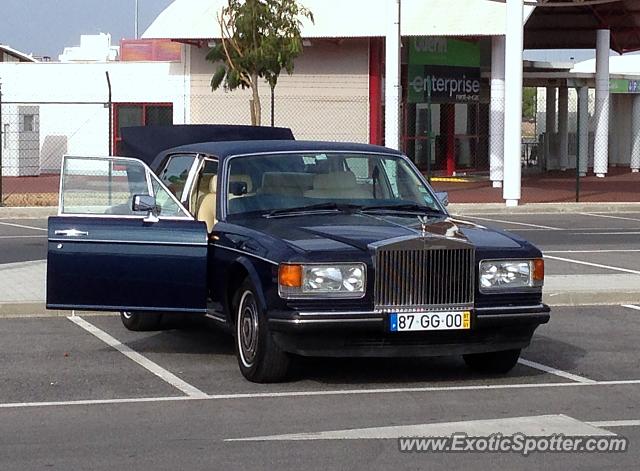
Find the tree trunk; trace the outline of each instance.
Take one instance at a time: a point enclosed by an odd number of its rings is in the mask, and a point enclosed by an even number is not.
[[[271,103],[270,110],[270,123],[271,127],[274,127],[275,123],[275,85],[270,85],[270,93],[271,91],[270,100],[270,105]]]
[[[253,74],[252,77],[251,90],[252,88],[252,98],[250,102],[251,106],[251,115],[252,125],[257,126],[261,126],[261,106],[260,99],[258,91],[258,78],[257,74]]]

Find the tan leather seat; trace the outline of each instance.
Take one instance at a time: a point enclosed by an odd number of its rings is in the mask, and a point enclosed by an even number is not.
[[[262,186],[258,189],[257,193],[262,194],[271,194],[275,195],[301,197],[305,191],[312,188],[313,175],[308,173],[292,172],[264,172],[262,179]]]
[[[209,191],[202,200],[198,208],[197,219],[206,223],[208,232],[212,231],[213,227],[217,221],[216,216],[217,185],[217,175],[213,175],[210,180],[209,185]]]
[[[350,171],[341,171],[315,175],[313,182],[313,189],[305,192],[303,196],[313,198],[327,198],[350,199],[362,199],[371,198],[372,194],[358,185],[355,175]]]

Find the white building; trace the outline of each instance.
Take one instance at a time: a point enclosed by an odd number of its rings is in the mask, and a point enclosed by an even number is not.
[[[2,86],[2,116],[3,176],[35,175],[58,172],[63,154],[91,155],[104,155],[117,150],[119,139],[119,127],[129,125],[160,124],[180,124],[188,121],[189,83],[185,78],[183,61],[147,62],[100,62],[32,63],[0,62],[0,82]],[[107,76],[107,72],[111,83],[111,109]]]

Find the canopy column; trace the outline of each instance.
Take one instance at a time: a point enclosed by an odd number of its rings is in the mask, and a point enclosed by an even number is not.
[[[505,36],[494,36],[492,41],[491,85],[490,118],[490,177],[493,187],[497,188],[502,187],[504,175],[504,135],[505,85]]]
[[[568,140],[569,136],[568,127],[568,122],[569,116],[568,111],[568,87],[564,85],[559,88],[558,95],[558,123],[559,145],[558,153],[559,155],[559,165],[561,171],[566,171],[568,164]]]
[[[632,138],[631,157],[630,165],[632,173],[638,173],[640,170],[640,95],[636,95],[633,97],[632,120],[631,134]]]
[[[595,115],[594,172],[597,177],[604,178],[608,171],[609,157],[609,123],[610,101],[609,64],[610,40],[610,31],[606,29],[597,30],[596,59],[596,72]]]
[[[507,0],[506,11],[505,81],[504,170],[504,179],[503,196],[506,206],[517,206],[521,197],[521,189],[522,119],[523,71],[523,0]]]
[[[587,175],[589,159],[589,88],[586,86],[581,86],[578,91],[578,120],[580,133],[578,137],[579,141],[579,174],[582,178]]]

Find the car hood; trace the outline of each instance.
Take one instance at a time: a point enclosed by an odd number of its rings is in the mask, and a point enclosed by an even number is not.
[[[305,252],[330,250],[331,251],[343,251],[356,249],[368,252],[370,244],[383,242],[387,240],[410,236],[423,236],[435,242],[443,238],[456,240],[469,243],[477,247],[512,249],[523,247],[527,243],[516,236],[443,215],[430,216],[424,226],[415,214],[401,215],[350,213],[314,213],[314,214],[267,218],[261,217],[242,221],[241,225],[267,234],[275,238],[282,240],[295,250]]]

